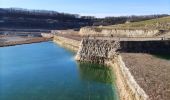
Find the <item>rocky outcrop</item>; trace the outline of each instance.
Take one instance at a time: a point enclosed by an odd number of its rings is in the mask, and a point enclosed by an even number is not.
[[[88,27],[83,27],[85,28],[81,28],[79,32],[80,35],[83,36],[107,36],[122,37],[150,37],[157,36],[157,34],[160,34],[160,30],[142,30],[144,29],[138,30],[140,29],[136,30],[134,30],[130,29],[132,30],[122,29],[104,29],[100,28]]]

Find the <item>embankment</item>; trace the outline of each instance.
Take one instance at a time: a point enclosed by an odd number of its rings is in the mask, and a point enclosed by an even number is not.
[[[58,44],[69,49],[74,51],[77,52],[79,48],[80,42],[80,41],[68,38],[60,36],[55,35],[53,41]]]
[[[132,76],[130,71],[129,70],[125,65],[120,55],[117,56],[107,64],[113,68],[113,73],[115,73],[116,79],[116,85],[119,92],[119,96],[120,100],[148,100],[149,98],[147,94],[145,92],[138,84],[135,80],[133,76]]]
[[[148,95],[150,100],[170,100],[170,83],[170,56],[166,54],[164,55],[153,55],[145,53],[120,53],[121,56],[124,63],[131,73],[134,76],[135,80],[140,86],[147,94]]]

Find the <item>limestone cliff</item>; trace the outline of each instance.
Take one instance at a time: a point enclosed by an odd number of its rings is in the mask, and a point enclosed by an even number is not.
[[[160,34],[160,30],[141,30],[143,29],[139,30],[141,29],[134,30],[130,29],[132,30],[122,29],[106,29],[91,27],[83,27],[85,28],[81,28],[79,32],[80,35],[85,36],[112,36],[116,37],[114,36],[119,37],[150,37],[157,36],[158,33],[158,35]]]

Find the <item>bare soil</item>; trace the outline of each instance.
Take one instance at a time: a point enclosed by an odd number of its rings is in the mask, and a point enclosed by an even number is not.
[[[137,82],[140,85],[141,89],[142,87],[148,96],[149,94],[150,99],[153,100],[170,100],[170,60],[166,59],[159,58],[153,55],[148,54],[136,53],[121,53],[121,55],[125,64],[129,69],[132,74]]]

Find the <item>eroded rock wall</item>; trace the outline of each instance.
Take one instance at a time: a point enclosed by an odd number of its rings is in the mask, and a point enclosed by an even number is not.
[[[83,39],[81,42],[81,44],[79,48],[79,52],[78,50],[76,57],[76,60],[82,61],[86,61],[94,63],[98,63],[103,64],[109,59],[112,59],[114,55],[115,54],[117,49],[119,46],[117,42],[113,40],[106,40],[96,39],[92,39],[86,38],[88,39]]]

